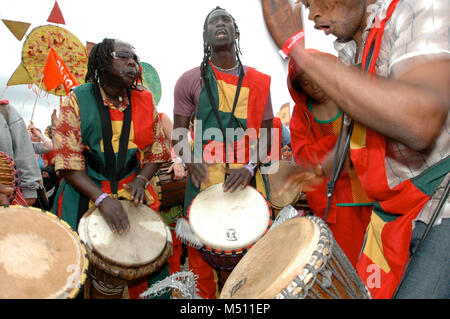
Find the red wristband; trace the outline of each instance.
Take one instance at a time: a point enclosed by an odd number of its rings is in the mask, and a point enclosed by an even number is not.
[[[292,50],[293,46],[299,41],[305,38],[305,34],[303,30],[296,33],[290,38],[286,41],[284,45],[279,52],[281,56],[285,59],[289,58],[288,57],[288,56]]]

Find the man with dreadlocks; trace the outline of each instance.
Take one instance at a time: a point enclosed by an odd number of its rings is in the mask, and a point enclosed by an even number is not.
[[[170,154],[167,142],[164,137],[157,111],[150,92],[139,89],[140,69],[139,60],[132,46],[120,40],[105,39],[91,49],[88,64],[88,71],[85,78],[86,83],[73,89],[62,103],[54,137],[55,157],[55,169],[63,179],[54,202],[53,212],[67,222],[72,228],[77,229],[79,221],[88,208],[94,205],[98,208],[113,231],[121,234],[129,231],[129,222],[126,214],[117,198],[133,200],[136,205],[145,203],[158,212],[158,198],[148,182],[159,168],[161,163],[170,160]],[[136,286],[129,287],[130,298],[137,297],[147,286],[145,280]],[[160,278],[154,278],[160,280],[168,275],[168,267],[163,267]],[[95,297],[96,289],[91,288],[91,297]],[[122,297],[121,292],[114,297]]]
[[[243,137],[239,141],[237,136],[225,147],[225,129],[243,129],[246,133],[251,130],[261,133],[259,140],[253,144],[266,149],[268,154],[270,150],[271,132],[273,120],[273,113],[270,95],[270,77],[250,67],[244,66],[239,59],[239,30],[233,17],[224,9],[217,7],[206,16],[203,29],[204,57],[200,66],[186,72],[177,81],[174,94],[174,133],[172,137],[175,150],[183,148],[179,155],[187,166],[189,172],[185,195],[184,214],[195,196],[201,191],[209,186],[224,182],[224,192],[228,191],[232,192],[238,188],[250,184],[266,195],[266,184],[260,171],[261,159],[256,159],[249,155],[249,145],[240,148]],[[192,247],[188,247],[189,266],[198,277],[198,284],[201,298],[216,298],[216,285],[217,273],[202,258],[199,251]],[[194,131],[194,155],[189,147],[179,147],[188,141],[189,120],[194,113],[196,117],[196,123]],[[207,137],[205,131],[212,128],[221,130],[219,136]],[[176,131],[182,127],[185,135],[176,136]],[[229,148],[237,150],[228,152]]]

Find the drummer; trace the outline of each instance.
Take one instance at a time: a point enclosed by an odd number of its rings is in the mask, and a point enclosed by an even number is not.
[[[67,222],[72,228],[77,229],[78,223],[83,214],[94,205],[98,208],[113,231],[121,234],[130,231],[128,218],[117,198],[132,200],[137,205],[144,203],[157,211],[159,202],[155,192],[148,182],[163,162],[170,160],[169,149],[161,129],[157,110],[153,103],[152,93],[137,88],[141,75],[139,71],[139,59],[131,45],[120,40],[107,38],[92,48],[89,56],[88,69],[85,79],[86,83],[73,89],[62,103],[54,137],[55,157],[55,169],[63,179],[54,202],[53,212]],[[130,297],[137,297],[140,292],[148,287],[143,281],[141,287],[129,287]],[[163,267],[162,274],[158,281],[168,275],[168,267]]]
[[[174,128],[173,143],[175,150],[189,169],[184,208],[184,214],[195,196],[202,190],[209,186],[224,182],[224,191],[234,192],[238,187],[244,187],[250,183],[266,195],[266,186],[259,169],[260,161],[256,158],[251,163],[247,151],[238,147],[237,158],[246,156],[245,161],[239,163],[232,158],[233,150],[228,153],[231,157],[221,157],[224,153],[223,132],[228,127],[232,128],[255,129],[266,128],[260,134],[268,133],[263,146],[261,137],[257,142],[259,147],[265,147],[268,155],[270,148],[270,136],[273,119],[273,113],[270,95],[270,77],[242,64],[239,58],[239,29],[233,17],[224,9],[217,7],[207,15],[204,23],[203,36],[204,57],[200,67],[194,68],[184,73],[177,81],[174,94]],[[198,283],[201,298],[216,298],[216,285],[214,271],[202,258],[197,248],[188,247],[189,266],[198,277]],[[192,114],[196,114],[196,126],[194,130],[194,149],[198,149],[201,154],[195,155],[198,162],[194,163],[188,137],[188,128]],[[204,134],[207,129],[215,129],[219,134],[212,140]],[[240,92],[239,101],[233,114],[231,115],[237,90]],[[240,91],[236,89],[239,84],[239,76],[243,77],[243,83]],[[185,129],[183,135],[176,136],[179,128]],[[212,106],[206,83],[211,89]],[[216,164],[206,166],[205,162]]]
[[[335,45],[339,52],[339,63],[324,54],[305,50],[300,42],[294,42],[288,55],[298,65],[336,102],[349,118],[343,130],[348,132],[354,124],[350,148],[351,160],[365,191],[375,203],[362,252],[357,264],[358,272],[375,298],[450,298],[450,277],[447,271],[450,227],[450,206],[444,196],[450,179],[448,160],[449,142],[449,110],[450,102],[448,91],[450,58],[449,37],[448,0],[433,0],[434,10],[430,10],[429,1],[354,0],[350,1],[339,0],[333,1],[302,0],[315,27],[337,37]],[[282,44],[298,32],[293,21],[286,17],[287,1],[269,0],[268,7],[277,10],[272,16],[280,25]],[[413,261],[405,274],[406,266],[417,247],[421,248]],[[419,245],[425,233],[427,236],[423,246]]]
[[[291,61],[289,65],[289,71],[287,84],[293,100],[295,104],[290,122],[291,138],[291,143],[294,161],[301,166],[313,168],[322,164],[333,149],[336,143],[343,115],[337,104],[326,95],[304,71]],[[306,192],[308,204],[315,215],[326,219],[327,224],[333,233],[334,237],[355,268],[364,239],[365,232],[369,221],[372,208],[371,203],[364,191],[353,167],[349,166],[349,158],[347,158],[344,170],[340,175],[335,187],[335,191],[331,204],[327,212],[326,180]]]

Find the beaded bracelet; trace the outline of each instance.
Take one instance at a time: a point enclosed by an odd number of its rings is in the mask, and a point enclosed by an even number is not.
[[[108,193],[104,193],[100,195],[99,195],[95,201],[95,206],[98,207],[103,200],[110,195],[106,194]]]

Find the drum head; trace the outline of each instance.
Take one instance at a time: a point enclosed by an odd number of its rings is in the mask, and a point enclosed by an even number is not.
[[[136,207],[133,202],[121,199],[121,203],[128,216],[130,224],[130,231],[124,234],[113,233],[103,217],[99,209],[97,209],[86,218],[86,233],[89,246],[100,256],[107,261],[120,266],[124,266],[135,267],[147,264],[155,260],[162,252],[166,246],[167,238],[166,227],[156,212],[147,206],[143,205]]]
[[[21,299],[64,298],[74,298],[85,280],[88,263],[83,246],[75,232],[65,223],[58,220],[56,216],[50,213],[45,213],[36,209],[17,206],[13,206],[6,208],[0,208],[0,299],[7,299],[17,298]]]
[[[250,246],[266,232],[270,222],[270,210],[263,195],[254,188],[248,185],[244,190],[239,188],[232,193],[223,191],[223,183],[210,186],[198,194],[194,199],[189,209],[189,223],[193,231],[204,245],[209,246],[215,249],[225,251],[236,250]]]
[[[276,208],[281,209],[286,206],[296,203],[300,197],[301,193],[297,189],[293,188],[284,191],[277,194],[282,188],[286,184],[286,180],[292,175],[292,173],[298,170],[298,166],[293,162],[284,160],[282,160],[273,163],[266,175],[268,181],[270,192],[270,202],[272,206]]]
[[[320,235],[320,231],[317,225],[309,219],[304,217],[299,217],[290,220],[284,223],[270,231],[255,244],[244,256],[234,269],[226,281],[219,298],[228,299],[232,298],[249,299],[274,298],[298,276],[304,267],[309,261],[317,246]]]

